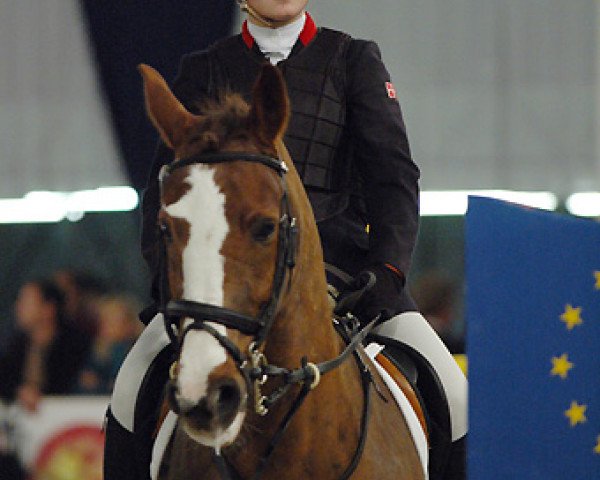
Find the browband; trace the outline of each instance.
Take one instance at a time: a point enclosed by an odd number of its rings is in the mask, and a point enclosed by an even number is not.
[[[284,161],[266,155],[237,152],[221,152],[217,153],[204,153],[177,160],[165,166],[165,172],[167,175],[171,173],[175,170],[184,167],[197,164],[215,164],[236,161],[246,161],[258,163],[265,165],[276,171],[280,175],[287,173],[288,169]]]
[[[256,335],[264,325],[254,318],[229,309],[199,302],[184,300],[170,300],[165,309],[167,315],[177,317],[189,317],[199,322],[214,322],[229,328],[235,329],[246,335]]]

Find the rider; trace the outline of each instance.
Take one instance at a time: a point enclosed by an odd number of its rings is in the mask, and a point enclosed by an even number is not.
[[[382,314],[379,342],[390,336],[407,344],[425,359],[424,364],[433,368],[447,398],[453,443],[444,474],[438,478],[455,479],[464,478],[464,447],[466,432],[466,380],[439,339],[416,308],[404,287],[418,228],[418,168],[412,160],[396,92],[374,42],[354,39],[344,33],[317,27],[305,8],[309,0],[249,0],[238,2],[247,15],[241,34],[220,41],[205,51],[183,56],[179,73],[172,86],[174,94],[193,112],[202,99],[215,96],[224,89],[239,92],[249,101],[252,86],[263,62],[269,61],[279,67],[287,83],[292,114],[284,141],[302,179],[312,205],[321,237],[325,262],[353,276],[354,280],[345,286],[334,275],[328,279],[342,290],[359,289],[371,272],[377,280],[352,309],[359,319],[366,320]],[[105,461],[105,479],[147,478],[152,455],[152,432],[157,400],[171,353],[160,315],[155,315],[137,343],[119,373],[108,416]],[[159,247],[156,218],[159,206],[158,175],[161,166],[172,161],[172,152],[163,144],[159,144],[143,201],[142,251],[155,275],[153,290],[155,299],[159,299]],[[132,466],[132,454],[139,460]]]

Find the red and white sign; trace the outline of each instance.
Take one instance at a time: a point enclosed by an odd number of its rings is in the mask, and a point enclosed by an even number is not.
[[[24,465],[31,470],[33,479],[50,479],[101,480],[104,439],[102,428],[106,409],[109,402],[109,397],[96,397],[75,396],[71,397],[46,397],[42,399],[36,413],[27,412],[14,405],[0,414],[7,414],[14,429],[17,453]]]

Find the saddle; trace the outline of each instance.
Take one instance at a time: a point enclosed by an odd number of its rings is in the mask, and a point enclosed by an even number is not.
[[[429,447],[429,480],[442,479],[449,459],[452,442],[450,415],[447,398],[442,385],[437,374],[428,361],[413,348],[397,340],[374,334],[367,336],[365,343],[374,342],[384,346],[384,350],[375,358],[399,386],[411,404],[425,432]]]

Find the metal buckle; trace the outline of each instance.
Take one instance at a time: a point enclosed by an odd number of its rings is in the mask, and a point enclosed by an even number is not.
[[[169,369],[169,376],[171,380],[175,380],[177,379],[177,375],[179,368],[179,364],[177,360],[171,364],[171,365]]]
[[[264,405],[264,401],[268,398],[266,396],[262,395],[261,386],[267,382],[268,378],[266,374],[263,374],[260,378],[253,379],[254,395],[254,402],[255,412],[262,417],[268,413],[268,408]],[[262,371],[268,364],[266,356],[256,348],[256,343],[252,342],[249,347],[249,354],[251,366],[253,370],[258,369]]]

